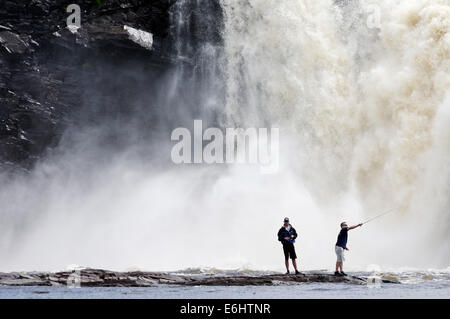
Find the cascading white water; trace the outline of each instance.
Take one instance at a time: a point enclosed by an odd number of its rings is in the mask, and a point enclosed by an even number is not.
[[[171,32],[174,44],[174,54],[178,62],[174,71],[168,82],[166,99],[165,103],[172,108],[177,107],[177,113],[173,117],[182,122],[192,122],[192,116],[201,118],[208,123],[216,121],[219,106],[223,104],[223,80],[221,76],[221,47],[217,45],[219,33],[221,28],[219,11],[216,7],[218,2],[206,0],[179,0],[174,2],[169,12],[171,27]]]
[[[360,242],[365,235],[369,237],[363,244],[382,258],[382,251],[397,263],[415,263],[405,254],[393,254],[411,249],[421,249],[428,262],[416,261],[425,266],[430,260],[448,262],[450,171],[450,129],[441,123],[450,123],[448,115],[450,90],[450,2],[445,0],[427,1],[342,1],[320,0],[316,1],[222,0],[226,18],[224,35],[228,79],[227,110],[230,123],[269,123],[281,126],[290,147],[282,152],[292,172],[298,176],[322,207],[335,206],[341,197],[361,205],[362,217],[397,206],[396,214],[367,227],[377,232],[356,235]],[[379,25],[372,24],[378,13],[380,18]],[[370,239],[377,237],[372,245]]]
[[[223,48],[209,43],[197,49],[204,52],[194,59],[194,77],[185,76],[186,69],[178,68],[167,87],[168,101],[182,106],[187,99],[187,92],[202,91],[191,99],[202,103],[195,111],[179,108],[166,117],[211,115],[222,110],[219,80],[226,78],[225,116],[219,113],[223,126],[280,126],[280,170],[274,175],[261,175],[258,167],[243,165],[209,167],[153,165],[168,159],[168,154],[151,154],[143,160],[134,156],[133,148],[99,163],[95,162],[97,149],[83,139],[57,157],[42,161],[29,176],[6,181],[0,193],[2,208],[0,270],[55,270],[70,264],[117,269],[133,267],[149,270],[169,270],[201,266],[225,268],[283,269],[283,253],[275,235],[284,216],[289,216],[300,235],[297,245],[301,268],[331,269],[335,260],[333,249],[340,221],[355,223],[393,207],[400,207],[394,214],[388,215],[350,234],[349,268],[364,270],[367,265],[425,267],[448,266],[448,248],[450,170],[449,166],[450,142],[449,51],[450,3],[443,0],[415,1],[377,1],[381,15],[379,30],[367,28],[369,2],[319,0],[292,1],[258,0],[222,0],[224,15]],[[191,14],[188,0],[180,2],[173,15],[180,37],[192,35],[186,20]],[[182,84],[188,79],[201,78],[203,73],[209,80],[196,87]],[[200,51],[179,47],[178,54],[196,54]],[[160,145],[171,144],[169,135]],[[197,11],[202,1],[192,2]],[[218,74],[223,67],[226,74]]]

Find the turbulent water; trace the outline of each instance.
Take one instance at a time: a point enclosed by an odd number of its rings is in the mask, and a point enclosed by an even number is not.
[[[450,120],[450,80],[448,73],[450,66],[450,1],[257,1],[223,1],[227,16],[225,43],[228,66],[227,114],[233,123],[264,123],[268,121],[283,128],[287,146],[282,153],[286,166],[306,187],[320,207],[320,212],[300,212],[302,226],[325,229],[313,214],[325,214],[328,220],[335,218],[358,220],[394,207],[397,213],[367,228],[369,232],[358,236],[369,236],[377,244],[363,243],[368,255],[384,255],[397,262],[408,264],[439,262],[448,263],[449,198],[450,174],[450,132],[447,124]],[[422,263],[415,257],[417,249],[427,261]],[[313,226],[304,218],[316,220]]]
[[[167,79],[165,102],[171,113],[164,115],[169,131],[196,118],[221,127],[280,127],[280,168],[276,174],[264,175],[253,165],[177,166],[170,163],[170,133],[150,142],[154,147],[142,157],[142,141],[116,154],[101,154],[97,144],[81,132],[71,145],[62,145],[60,152],[44,160],[27,176],[4,180],[0,195],[2,206],[0,245],[0,270],[57,270],[72,264],[113,269],[172,270],[198,266],[282,270],[283,254],[275,236],[283,217],[288,216],[300,235],[296,243],[302,269],[331,269],[335,261],[334,245],[341,220],[357,223],[394,207],[393,212],[350,233],[347,269],[368,270],[447,268],[449,264],[450,154],[450,6],[449,0],[356,1],[307,0],[303,1],[251,0],[221,0],[223,21],[204,20],[202,45],[192,46],[195,31],[190,21],[204,17],[218,8],[209,7],[209,1],[178,1],[171,14],[179,65]],[[213,25],[220,27],[220,40],[216,35]]]

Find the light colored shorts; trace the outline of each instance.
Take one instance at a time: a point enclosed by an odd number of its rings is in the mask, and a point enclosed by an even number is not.
[[[335,250],[337,257],[337,262],[343,262],[345,261],[344,250],[342,247],[336,246],[335,245]]]

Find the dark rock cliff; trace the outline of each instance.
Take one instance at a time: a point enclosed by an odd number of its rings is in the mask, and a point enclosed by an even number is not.
[[[99,1],[89,0],[31,0],[21,1],[0,0],[0,168],[17,167],[28,168],[49,149],[58,144],[67,126],[78,121],[92,121],[94,126],[98,114],[107,113],[114,109],[116,116],[121,113],[125,100],[136,91],[150,91],[148,96],[140,97],[146,101],[151,94],[151,84],[171,67],[171,54],[173,43],[169,30],[169,10],[174,0],[103,0]],[[153,33],[153,48],[149,50],[130,40],[124,25]],[[81,9],[81,27],[75,34],[67,28],[66,19],[70,14],[65,11],[70,3],[77,3]],[[77,115],[80,108],[88,109],[81,118]]]

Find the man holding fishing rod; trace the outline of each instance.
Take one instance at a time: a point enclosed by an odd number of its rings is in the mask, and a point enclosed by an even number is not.
[[[339,225],[341,226],[341,230],[338,236],[337,241],[335,246],[335,250],[337,257],[336,267],[335,274],[337,276],[344,276],[348,275],[344,273],[343,268],[343,263],[345,259],[344,255],[344,251],[348,249],[346,245],[347,244],[348,236],[348,231],[354,229],[363,225],[362,223],[359,224],[354,226],[348,227],[347,222],[343,222]],[[340,273],[339,271],[340,268]]]
[[[348,231],[362,226],[362,225],[393,212],[396,211],[396,208],[393,208],[385,212],[369,219],[357,225],[349,227],[345,221],[340,224],[341,230],[338,236],[337,241],[335,246],[335,250],[337,257],[335,273],[336,276],[347,276],[343,271],[343,263],[345,259],[344,255],[344,251],[349,249],[346,246],[348,238]]]

